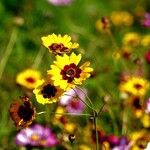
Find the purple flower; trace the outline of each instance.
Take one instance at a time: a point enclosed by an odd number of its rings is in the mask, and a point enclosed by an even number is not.
[[[86,95],[85,97],[86,91],[85,89],[81,89],[81,90],[76,88],[74,89],[72,89],[66,92],[65,91],[64,97],[63,95],[60,99],[60,105],[66,106],[66,110],[70,113],[80,113],[84,110],[85,106],[85,104],[81,101],[85,101]]]
[[[39,124],[36,124],[32,126],[31,127],[22,129],[16,136],[15,141],[17,145],[21,146],[25,146],[42,147],[49,147],[56,146],[58,143],[58,141],[55,135],[51,130],[50,128],[46,127],[43,126]]]
[[[150,26],[150,13],[145,13],[144,18],[142,22],[142,25],[149,28]]]
[[[150,98],[149,98],[146,103],[146,113],[150,113]]]
[[[68,5],[73,1],[71,0],[48,0],[48,2],[49,2],[56,6],[63,6]]]

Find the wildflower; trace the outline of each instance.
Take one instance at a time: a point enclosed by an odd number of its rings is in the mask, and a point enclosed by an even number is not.
[[[150,46],[150,35],[146,35],[142,38],[141,45],[146,46],[144,47]]]
[[[68,5],[74,0],[49,0],[47,1],[54,5],[59,6],[63,6]]]
[[[20,99],[24,102],[21,103],[18,101],[13,102],[10,106],[9,111],[11,118],[14,122],[16,126],[26,127],[30,125],[35,118],[35,114],[36,112],[35,107],[33,107],[31,102],[27,97],[23,97]]]
[[[16,78],[16,82],[20,85],[25,87],[29,89],[34,89],[37,81],[38,80],[40,79],[40,72],[36,70],[32,69],[27,69],[23,71],[18,74]]]
[[[143,127],[148,128],[150,127],[150,113],[144,113],[142,117],[141,116],[141,121],[143,125]]]
[[[130,47],[126,46],[125,46],[121,48],[121,52],[120,52],[122,57],[125,59],[129,59],[131,55],[131,53],[132,51]]]
[[[138,150],[146,148],[147,145],[150,140],[150,135],[144,130],[140,130],[142,131],[137,131],[130,134],[130,138],[132,145],[131,143],[131,148],[129,149],[134,150]]]
[[[145,55],[145,60],[148,61],[146,62],[150,64],[150,50],[148,51],[147,51]]]
[[[145,27],[149,28],[150,26],[150,12],[149,14],[148,12],[144,14],[144,18],[142,22],[142,25]]]
[[[149,98],[146,103],[146,111],[144,112],[149,113],[150,113],[150,98]]]
[[[83,144],[81,146],[80,144],[78,150],[90,150],[92,149],[88,146]]]
[[[49,49],[49,51],[55,54],[61,54],[70,52],[71,50],[79,47],[79,44],[77,43],[72,43],[71,41],[71,37],[67,35],[62,36],[59,34],[58,36],[54,34],[52,34],[41,38],[44,46]]]
[[[93,69],[89,67],[90,63],[91,62],[86,62],[81,66],[79,67],[78,65],[81,59],[81,54],[77,55],[73,53],[69,56],[65,54],[62,56],[57,55],[56,57],[56,61],[54,61],[54,65],[51,65],[51,70],[48,70],[48,74],[52,76],[52,80],[54,81],[54,85],[66,90],[67,89],[74,88],[75,86],[75,84],[77,84],[81,85],[83,80],[86,80],[89,76],[90,78],[90,72],[94,71],[93,70]]]
[[[130,77],[126,82],[122,82],[120,85],[120,90],[121,92],[125,92],[135,96],[144,96],[148,88],[149,88],[149,84],[147,80],[141,77],[136,77],[137,76],[133,77]]]
[[[120,11],[122,12],[113,12],[111,15],[111,19],[112,23],[116,26],[119,26],[124,25],[129,26],[133,24],[133,17],[130,13],[125,11]]]
[[[84,110],[84,106],[85,106],[83,102],[81,101],[85,101],[86,96],[85,98],[86,91],[85,89],[81,89],[83,90],[82,92],[80,89],[76,88],[75,89],[71,89],[68,91],[64,93],[64,94],[60,99],[60,104],[66,106],[66,110],[70,113],[80,113]]]
[[[52,103],[58,101],[59,97],[62,95],[64,91],[57,86],[55,86],[51,80],[47,78],[45,79],[38,80],[35,88],[33,92],[35,95],[38,102],[42,104]]]
[[[96,24],[96,28],[97,30],[102,32],[108,30],[110,28],[110,24],[108,18],[106,17],[102,17],[101,19],[97,20]]]
[[[15,141],[17,145],[22,146],[27,146],[43,148],[46,147],[52,147],[57,145],[58,143],[58,141],[55,135],[51,130],[50,128],[46,127],[43,126],[39,124],[36,124],[28,128],[22,129],[16,136]]]
[[[141,40],[141,39],[140,35],[134,32],[132,32],[125,34],[125,36],[123,38],[123,43],[124,45],[133,46],[138,46],[140,44]]]

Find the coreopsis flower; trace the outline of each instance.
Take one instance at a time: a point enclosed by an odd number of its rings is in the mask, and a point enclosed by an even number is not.
[[[132,25],[134,20],[133,21],[133,16],[128,12],[124,11],[118,12],[120,11],[116,12],[112,12],[111,16],[111,20],[114,25],[117,26],[125,25],[128,26]]]
[[[141,45],[145,46],[146,47],[150,46],[150,35],[147,35],[143,36],[143,37],[141,41]]]
[[[150,50],[148,51],[147,51],[145,55],[145,59],[148,64],[150,64]]]
[[[150,140],[150,134],[145,130],[140,130],[142,131],[137,131],[130,134],[130,139],[132,144],[131,145],[130,149],[133,150],[140,150],[146,148],[148,143]]]
[[[142,117],[141,116],[141,121],[143,125],[143,127],[148,128],[150,127],[150,113],[144,113]]]
[[[90,77],[90,73],[94,70],[90,67],[89,68],[90,62],[85,62],[83,65],[79,66],[79,63],[81,59],[81,54],[77,55],[74,53],[73,53],[69,56],[65,54],[62,56],[57,55],[53,65],[51,65],[51,69],[49,71],[48,69],[48,74],[52,76],[51,78],[54,82],[55,87],[56,86],[60,86],[61,88],[66,90],[67,89],[74,88],[76,84],[77,85],[81,85],[83,81]]]
[[[17,84],[18,84],[25,87],[29,89],[34,89],[36,84],[37,80],[39,80],[41,75],[40,72],[34,69],[27,69],[21,72],[17,75],[16,80]]]
[[[96,21],[96,25],[95,25],[97,30],[101,32],[105,32],[103,31],[109,30],[110,26],[110,23],[107,17],[102,17],[102,18]]]
[[[143,18],[142,25],[145,27],[150,28],[150,12],[149,14],[148,12],[144,14],[144,20]]]
[[[48,147],[52,147],[57,145],[58,143],[58,138],[57,140],[56,136],[49,127],[43,126],[39,124],[36,124],[28,128],[23,129],[16,135],[15,140],[16,144],[20,146],[24,146],[37,147],[41,148]]]
[[[77,43],[72,43],[71,41],[71,37],[67,35],[62,36],[59,34],[60,35],[55,35],[53,32],[53,34],[46,36],[45,36],[41,38],[44,46],[49,49],[49,51],[55,54],[61,54],[70,52],[71,50],[79,47],[79,44]]]
[[[141,38],[139,34],[134,32],[132,32],[125,34],[125,36],[123,38],[123,43],[124,45],[133,46],[138,46],[140,44],[141,40]]]
[[[54,5],[59,6],[63,6],[71,4],[71,2],[74,0],[49,0],[47,1]]]
[[[14,122],[16,126],[24,127],[28,127],[32,122],[35,118],[35,114],[36,112],[35,107],[33,107],[31,102],[27,97],[23,97],[21,98],[22,102],[18,101],[11,102],[13,103],[10,106],[9,111],[11,118]]]
[[[67,112],[72,113],[80,113],[84,110],[85,106],[85,104],[81,101],[85,101],[86,95],[85,97],[86,91],[85,89],[82,89],[82,92],[80,89],[76,88],[75,89],[71,89],[64,93],[64,94],[60,99],[60,104],[65,106],[67,111]]]
[[[60,96],[62,96],[62,95],[64,91],[61,89],[60,88],[60,87],[54,85],[52,80],[50,78],[49,76],[49,78],[38,80],[35,88],[33,91],[34,95],[35,94],[37,102],[38,102],[42,104],[46,104],[51,103],[58,101]]]
[[[127,93],[128,93],[135,96],[144,96],[149,87],[149,82],[145,79],[141,77],[136,76],[134,77],[135,76],[128,78],[128,80],[126,81],[121,83],[120,86],[120,91],[124,93],[124,92]]]

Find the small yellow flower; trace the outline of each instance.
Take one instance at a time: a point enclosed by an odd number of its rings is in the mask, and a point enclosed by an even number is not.
[[[141,119],[141,121],[143,125],[145,128],[149,128],[150,126],[150,114],[148,113],[144,113]]]
[[[48,70],[48,74],[52,76],[52,80],[54,81],[54,85],[66,90],[67,89],[74,88],[76,84],[81,85],[83,81],[90,77],[90,73],[94,70],[90,67],[89,68],[90,62],[86,62],[82,65],[79,67],[78,65],[81,59],[81,54],[77,55],[73,53],[69,56],[65,54],[62,56],[57,55],[53,65],[51,65],[51,70]]]
[[[60,96],[62,96],[62,95],[64,91],[57,86],[54,86],[52,81],[48,78],[45,79],[39,80],[38,80],[35,88],[33,92],[35,95],[38,102],[42,104],[52,103],[58,101]]]
[[[149,85],[148,81],[141,77],[130,77],[126,82],[122,82],[120,85],[120,90],[121,92],[125,92],[135,96],[144,96],[146,92],[149,87]]]
[[[70,52],[71,50],[79,47],[79,44],[77,43],[72,43],[71,41],[71,37],[67,35],[62,36],[59,34],[58,36],[53,33],[53,34],[46,36],[45,36],[41,38],[44,46],[49,49],[49,51],[55,54],[61,54]]]
[[[140,44],[141,40],[141,39],[140,35],[134,32],[132,32],[125,34],[125,36],[123,38],[123,44],[125,45],[134,46],[138,46]]]
[[[119,26],[124,25],[129,26],[133,24],[133,16],[128,12],[124,11],[118,12],[120,11],[116,12],[113,12],[111,15],[111,19],[112,23],[116,26]]]
[[[18,74],[16,78],[16,82],[20,85],[25,87],[29,89],[34,89],[36,84],[37,80],[39,80],[41,75],[39,71],[32,69],[27,69],[23,71]]]
[[[64,124],[64,128],[66,131],[67,132],[71,134],[72,132],[73,134],[76,128],[76,125],[74,123],[68,122],[69,123]]]
[[[90,150],[92,149],[88,146],[83,144],[81,146],[80,144],[78,150]]]
[[[146,47],[146,46],[150,46],[150,35],[145,35],[147,36],[144,36],[141,42],[142,45]]]

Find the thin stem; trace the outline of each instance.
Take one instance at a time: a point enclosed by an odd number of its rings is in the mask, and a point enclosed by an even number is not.
[[[93,104],[91,100],[87,94],[78,86],[75,87],[77,88],[83,92],[86,97],[89,101],[93,108]]]
[[[105,102],[100,109],[98,113],[98,117],[100,117],[100,115],[105,105]]]
[[[96,137],[96,150],[99,150],[99,142],[97,128],[97,116],[94,115],[94,125]]]
[[[86,116],[93,117],[93,116],[89,114],[85,114],[71,113],[60,113],[52,112],[49,114],[62,115],[67,115],[80,116]],[[39,115],[47,113],[48,112],[38,112],[37,115]]]
[[[6,65],[9,57],[12,52],[14,45],[15,44],[18,32],[19,31],[15,28],[14,28],[11,34],[10,39],[6,48],[5,53],[4,52],[2,59],[1,57],[0,68],[0,80],[2,76]]]
[[[122,118],[122,135],[125,135],[127,132],[127,123],[128,117],[126,109],[124,107]]]
[[[46,51],[46,49],[44,49],[41,47],[33,63],[32,68],[33,68],[37,69],[39,66]]]

